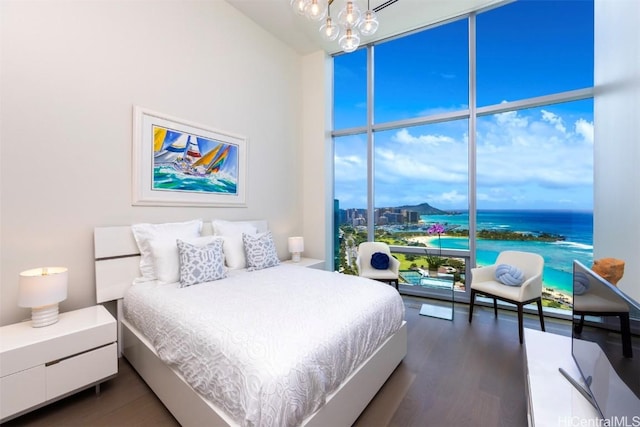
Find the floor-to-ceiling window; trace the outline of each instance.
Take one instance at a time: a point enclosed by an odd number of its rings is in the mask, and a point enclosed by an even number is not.
[[[592,255],[593,2],[546,2],[519,0],[504,6],[478,13],[334,57],[334,103],[335,195],[339,230],[337,244],[341,250],[335,264],[337,270],[352,272],[355,249],[362,240],[378,240],[390,243],[403,266],[401,291],[417,290],[416,279],[429,265],[427,254],[437,252],[446,268],[457,272],[457,290],[465,290],[465,277],[470,266],[491,263],[501,249],[512,248],[537,251],[545,257],[545,305],[561,309],[569,294],[571,262],[574,258],[590,264]],[[433,224],[441,225],[444,233],[436,235],[427,233]]]

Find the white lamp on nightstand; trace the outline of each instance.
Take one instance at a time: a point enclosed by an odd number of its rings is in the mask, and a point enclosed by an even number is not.
[[[288,237],[288,247],[289,251],[292,255],[292,262],[300,262],[301,254],[304,250],[304,241],[303,237],[299,236],[293,237]]]
[[[21,307],[32,307],[32,327],[40,327],[50,325],[58,321],[58,303],[67,298],[67,290],[68,272],[66,268],[62,267],[43,267],[24,271],[20,273],[19,282],[19,290],[18,305]]]

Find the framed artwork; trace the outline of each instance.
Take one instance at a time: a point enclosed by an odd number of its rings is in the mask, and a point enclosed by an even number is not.
[[[162,206],[228,206],[233,207],[246,206],[247,166],[247,143],[246,138],[217,130],[135,106],[134,111],[133,160],[133,205]]]

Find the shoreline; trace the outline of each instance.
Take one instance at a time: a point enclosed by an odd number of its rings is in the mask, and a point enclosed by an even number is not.
[[[467,237],[455,236],[450,236],[444,233],[439,236],[435,235],[421,235],[409,237],[406,238],[407,241],[412,242],[425,244],[429,248],[433,247],[438,248],[437,243],[433,246],[429,246],[433,241],[437,242],[438,238],[459,239],[468,239]]]

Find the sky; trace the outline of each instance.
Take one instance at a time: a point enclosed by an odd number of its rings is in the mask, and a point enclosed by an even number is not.
[[[479,117],[477,125],[477,205],[479,209],[540,209],[593,210],[593,102],[589,99]],[[477,105],[481,107],[593,86],[593,1],[524,1],[520,1],[477,15]],[[378,45],[375,49],[374,123],[382,123],[468,108],[468,32],[466,19]],[[464,210],[468,208],[468,119],[375,132],[375,207],[409,205],[427,202],[442,210]],[[334,128],[338,130],[366,125],[366,51],[335,57]],[[342,208],[366,208],[366,134],[335,138],[335,194]]]

